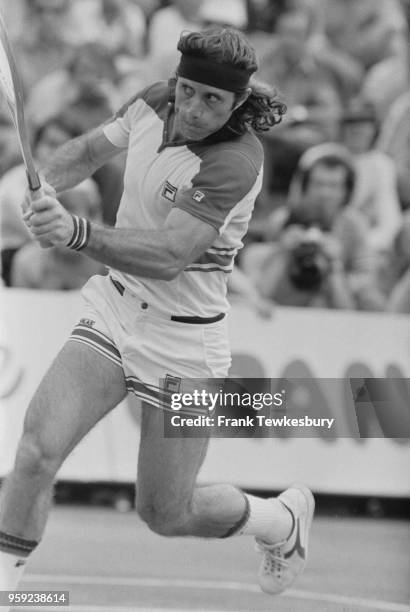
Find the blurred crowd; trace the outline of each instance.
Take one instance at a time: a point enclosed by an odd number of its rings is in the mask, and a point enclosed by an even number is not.
[[[132,95],[149,83],[172,76],[178,62],[176,47],[181,31],[199,29],[215,24],[227,24],[244,31],[256,49],[260,65],[257,78],[275,87],[288,109],[282,123],[261,137],[265,152],[264,182],[245,243],[230,283],[230,291],[249,300],[262,315],[273,305],[410,313],[410,128],[409,43],[410,0],[12,0],[0,0],[0,10],[8,26],[22,79],[34,155],[39,166],[47,162],[57,146],[105,121]],[[20,206],[27,186],[15,134],[5,107],[0,104],[0,185],[2,281],[5,286],[68,290],[80,288],[91,274],[102,272],[101,266],[80,253],[55,248],[43,250],[34,243],[21,218]],[[92,178],[61,196],[65,207],[75,213],[113,226],[121,194],[124,157],[120,157],[99,170]]]

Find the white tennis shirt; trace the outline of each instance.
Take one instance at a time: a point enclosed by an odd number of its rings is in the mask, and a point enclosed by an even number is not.
[[[127,288],[154,306],[175,315],[210,317],[226,311],[229,307],[226,297],[227,274],[232,270],[234,258],[242,243],[262,181],[263,149],[255,134],[248,129],[243,134],[228,125],[200,142],[166,142],[166,129],[170,115],[174,112],[171,84],[160,82],[147,88],[129,101],[104,128],[105,135],[116,147],[127,148],[127,159],[124,179],[124,189],[117,216],[116,227],[155,230],[162,228],[171,209],[177,207],[209,224],[219,232],[214,244],[194,262],[187,266],[174,280],[168,281],[140,277],[112,270],[112,274]]]

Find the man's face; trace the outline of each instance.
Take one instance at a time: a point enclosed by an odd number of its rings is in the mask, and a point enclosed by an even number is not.
[[[240,103],[235,103],[235,94],[231,92],[193,81],[179,76],[176,86],[175,112],[176,116],[175,131],[184,139],[198,141],[219,130],[230,118],[234,110]]]
[[[320,225],[321,220],[327,225],[331,225],[341,208],[346,198],[346,189],[347,169],[341,165],[333,167],[318,163],[311,171],[305,194],[305,203],[313,217],[318,219]]]

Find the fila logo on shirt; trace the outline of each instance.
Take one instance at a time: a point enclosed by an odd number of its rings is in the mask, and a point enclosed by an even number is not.
[[[193,195],[192,197],[193,199],[194,200],[199,203],[205,198],[205,194],[202,192],[198,190],[196,190]]]
[[[166,181],[163,187],[161,194],[162,196],[172,202],[175,202],[177,193],[177,188],[167,181]]]

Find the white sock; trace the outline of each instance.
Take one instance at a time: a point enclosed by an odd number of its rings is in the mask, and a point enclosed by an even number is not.
[[[249,504],[249,518],[242,528],[239,530],[238,535],[253,535],[260,539],[269,543],[276,543],[286,540],[291,534],[294,524],[294,519],[291,513],[283,503],[276,498],[265,499],[245,494]]]
[[[25,569],[26,558],[13,554],[0,551],[0,591],[14,591],[21,580]]]

